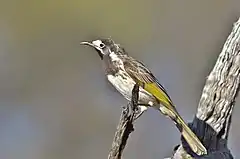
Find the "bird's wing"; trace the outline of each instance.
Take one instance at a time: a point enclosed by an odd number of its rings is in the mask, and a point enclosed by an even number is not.
[[[176,123],[178,128],[189,145],[194,152],[200,155],[203,154],[207,154],[207,151],[198,138],[191,130],[187,125],[182,118],[178,113],[171,100],[166,91],[163,87],[157,80],[150,71],[150,70],[145,67],[142,63],[130,57],[127,58],[129,59],[124,60],[124,67],[127,73],[134,79],[136,83],[138,83],[147,91],[152,94],[155,98],[159,100],[161,104],[165,106],[165,107],[160,108],[161,112],[166,115],[167,115]]]
[[[170,108],[170,109],[175,111],[176,110],[173,106],[172,100],[171,99],[164,88],[158,81],[154,76],[149,69],[147,69],[145,65],[142,63],[130,57],[126,57],[128,58],[124,60],[124,67],[127,73],[134,79],[136,83],[138,83],[143,86],[143,88],[157,98],[160,102],[162,104]]]

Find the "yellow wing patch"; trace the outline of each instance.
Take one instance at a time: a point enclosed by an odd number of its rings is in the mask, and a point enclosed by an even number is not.
[[[171,100],[169,98],[165,93],[165,92],[158,87],[159,86],[154,83],[143,83],[142,85],[144,89],[150,93],[157,98],[160,102],[160,103],[169,108],[169,106],[173,105],[172,104]]]

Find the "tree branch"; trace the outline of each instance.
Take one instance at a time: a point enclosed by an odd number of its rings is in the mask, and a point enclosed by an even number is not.
[[[132,91],[132,99],[130,103],[127,106],[123,108],[118,126],[114,138],[112,145],[112,147],[108,156],[108,159],[121,159],[122,153],[126,145],[128,137],[129,137],[130,133],[134,131],[133,125],[133,121],[135,116],[136,108],[138,104],[139,92],[139,86],[137,85],[135,85]]]
[[[219,137],[223,139],[227,139],[231,121],[232,112],[239,89],[240,83],[240,17],[239,20],[235,23],[233,28],[225,43],[221,52],[213,69],[207,78],[200,101],[198,107],[196,115],[197,118],[205,122],[212,127]],[[192,158],[184,150],[182,146],[180,146],[172,158],[175,159],[179,159]]]

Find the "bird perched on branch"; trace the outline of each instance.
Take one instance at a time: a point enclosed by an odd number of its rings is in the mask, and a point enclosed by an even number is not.
[[[90,41],[86,41],[79,43],[81,44],[90,46],[95,49],[103,62],[106,75],[108,80],[126,99],[130,101],[132,94],[132,90],[135,84],[137,84],[140,86],[139,93],[139,102],[138,107],[140,111],[138,117],[150,107],[153,107],[172,119],[183,136],[193,151],[198,155],[207,154],[207,151],[198,138],[191,130],[184,121],[177,111],[171,99],[162,85],[158,81],[147,67],[141,62],[128,55],[124,48],[117,44],[110,38],[100,39]]]

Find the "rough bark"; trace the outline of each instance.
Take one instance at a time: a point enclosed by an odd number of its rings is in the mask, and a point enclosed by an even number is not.
[[[235,102],[236,97],[239,90],[240,82],[240,18],[234,25],[232,31],[228,37],[217,60],[215,65],[213,69],[207,78],[197,110],[196,117],[204,121],[212,127],[215,131],[219,135],[224,139],[228,139],[228,134],[231,123],[231,118],[233,109]],[[184,150],[181,145],[173,156],[172,159],[182,159],[191,158]]]
[[[108,156],[108,159],[121,159],[122,153],[124,148],[125,148],[127,141],[128,138],[131,132],[134,131],[133,124],[134,119],[135,115],[136,112],[135,112],[138,102],[138,98],[139,86],[137,85],[135,85],[132,91],[132,99],[130,103],[125,107],[123,108],[119,122],[116,133],[115,134],[112,145],[112,147]]]

